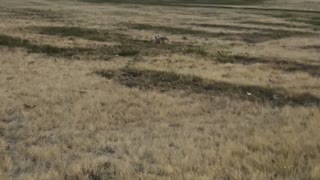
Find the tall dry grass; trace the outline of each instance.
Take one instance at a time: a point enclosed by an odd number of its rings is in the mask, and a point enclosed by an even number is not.
[[[320,179],[320,110],[319,51],[319,33],[317,23],[318,14],[295,12],[288,13],[242,9],[194,8],[134,5],[126,4],[91,4],[73,1],[14,1],[1,2],[0,12],[0,179],[289,179]],[[156,34],[162,34],[170,39],[169,44],[157,46],[150,39]]]

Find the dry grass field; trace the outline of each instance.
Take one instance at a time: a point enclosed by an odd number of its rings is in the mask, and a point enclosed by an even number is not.
[[[67,1],[49,0],[1,0],[0,7],[0,180],[54,179],[75,180],[141,179],[203,180],[208,179],[236,180],[241,179],[264,180],[320,180],[320,3],[316,0],[273,0],[263,1],[227,0],[204,7],[208,0],[200,0],[197,5],[183,4],[183,0],[176,0],[174,4],[159,0],[153,0],[146,4],[141,0],[138,4],[108,2],[104,3],[100,0],[71,0]],[[168,37],[169,43],[157,45],[152,39],[158,34]],[[160,5],[155,2],[168,3]]]

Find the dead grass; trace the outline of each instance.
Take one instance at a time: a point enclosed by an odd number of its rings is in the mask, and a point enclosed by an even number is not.
[[[15,1],[4,0],[0,7],[0,179],[63,179],[67,180],[84,179],[92,180],[107,179],[284,179],[307,179],[316,180],[320,178],[320,122],[320,83],[319,79],[320,65],[318,48],[319,32],[314,29],[318,25],[303,21],[317,21],[315,13],[305,12],[299,8],[303,1],[289,2],[291,10],[276,10],[276,6],[284,1],[269,2],[262,6],[232,6],[205,8],[200,7],[138,5],[113,3],[87,3],[76,1],[59,1],[39,0]],[[156,45],[151,38],[162,33],[171,40],[166,44]]]

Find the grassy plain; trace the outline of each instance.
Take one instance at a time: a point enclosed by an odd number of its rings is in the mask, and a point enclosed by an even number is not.
[[[213,1],[199,0],[192,6],[189,1],[176,0],[174,5],[164,1],[141,1],[137,4],[104,1],[2,0],[0,7],[0,179],[63,179],[67,180],[138,179],[285,179],[320,180],[320,10],[318,1],[293,0],[249,1],[240,0],[218,1],[203,8],[204,3]],[[167,44],[156,45],[152,39],[158,33],[171,39]]]

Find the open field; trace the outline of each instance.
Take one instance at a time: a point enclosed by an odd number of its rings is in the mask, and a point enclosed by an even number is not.
[[[207,7],[203,7],[209,0],[196,0],[196,5],[190,5],[191,0],[169,2],[164,0],[140,1],[136,4],[122,3],[106,0],[55,1],[51,0],[1,0],[0,8],[0,179],[44,179],[87,180],[124,179],[218,179],[231,180],[236,179],[271,180],[320,180],[320,3],[315,0],[291,0],[250,1],[240,0],[218,0]],[[152,39],[158,33],[171,39],[168,43],[157,45]]]

